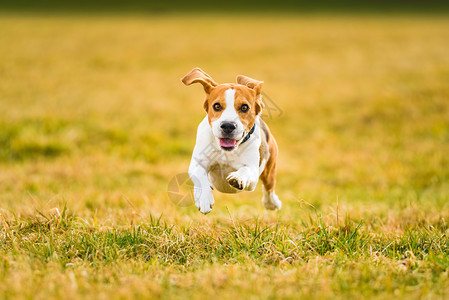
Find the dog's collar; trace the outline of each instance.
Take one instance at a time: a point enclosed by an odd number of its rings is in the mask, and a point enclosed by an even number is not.
[[[248,133],[244,138],[240,144],[240,145],[244,143],[250,138],[251,134],[253,134],[255,130],[255,124],[254,124],[250,131]]]

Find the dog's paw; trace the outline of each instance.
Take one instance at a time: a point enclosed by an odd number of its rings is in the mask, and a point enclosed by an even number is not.
[[[195,194],[195,206],[199,209],[201,213],[206,214],[207,214],[211,211],[214,204],[214,198],[211,190],[209,189],[200,189],[202,190],[198,190]]]
[[[244,189],[249,190],[253,190],[256,184],[256,183],[252,182],[250,178],[247,173],[241,170],[239,170],[229,174],[226,179],[229,184],[233,187],[239,190],[243,190]]]
[[[233,187],[239,190],[243,190],[244,187],[243,186],[241,182],[242,181],[240,181],[236,178],[230,178],[229,180],[228,178],[228,183]]]
[[[277,195],[273,192],[269,193],[264,193],[264,195],[262,199],[262,202],[264,206],[267,210],[277,210],[281,209],[282,205],[282,203],[279,199]]]

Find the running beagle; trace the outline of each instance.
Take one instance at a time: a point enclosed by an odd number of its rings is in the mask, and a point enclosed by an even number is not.
[[[281,202],[275,193],[276,173],[276,161],[278,150],[275,140],[265,122],[259,117],[264,106],[261,96],[261,90],[263,82],[241,75],[237,76],[236,84],[232,83],[218,84],[207,74],[199,68],[195,68],[180,80],[185,84],[200,83],[204,89],[206,97],[203,105],[207,115],[199,125],[197,131],[196,144],[194,148],[189,169],[189,175],[194,184],[194,198],[195,204],[202,213],[206,214],[210,212],[214,203],[212,188],[224,193],[236,193],[243,190],[254,191],[259,178],[263,184],[263,194],[262,202],[266,209],[273,210],[281,208]]]

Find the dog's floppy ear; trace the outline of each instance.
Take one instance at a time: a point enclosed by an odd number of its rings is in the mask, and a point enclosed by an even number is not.
[[[238,75],[236,80],[238,84],[244,85],[248,87],[249,88],[253,89],[256,93],[258,96],[261,92],[263,83],[265,83],[263,81],[259,81],[248,77],[243,75]]]
[[[255,109],[257,115],[261,112],[264,107],[264,103],[262,101],[261,92],[263,83],[265,83],[263,81],[259,81],[243,75],[238,75],[236,79],[237,83],[246,86],[251,89],[253,89],[256,93],[256,105]]]
[[[190,85],[193,83],[197,83],[197,82],[202,84],[205,91],[208,95],[210,93],[212,89],[218,85],[212,78],[212,77],[199,68],[193,68],[188,74],[184,76],[181,80],[185,85]]]

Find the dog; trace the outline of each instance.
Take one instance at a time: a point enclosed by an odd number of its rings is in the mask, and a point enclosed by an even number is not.
[[[262,202],[265,208],[269,210],[280,209],[282,204],[275,192],[276,176],[276,161],[278,153],[278,148],[275,140],[266,124],[260,117],[264,105],[262,101],[261,91],[263,82],[242,75],[238,75],[235,83],[218,84],[207,74],[199,68],[194,68],[180,80],[187,86],[197,82],[203,86],[206,96],[203,106],[207,115],[198,126],[196,140],[188,173],[194,185],[193,196],[196,207],[204,214],[210,213],[215,201],[211,190],[215,189],[224,193],[236,193],[244,190],[253,192],[260,177],[263,185],[263,195]]]

